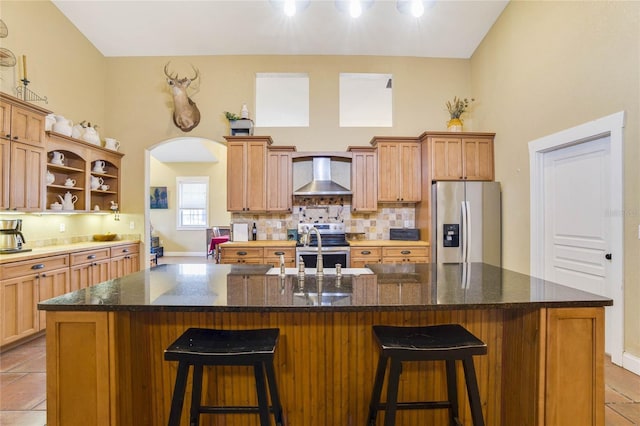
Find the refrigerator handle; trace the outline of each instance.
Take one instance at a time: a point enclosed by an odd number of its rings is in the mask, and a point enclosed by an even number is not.
[[[465,256],[465,262],[471,262],[470,256],[471,252],[471,243],[470,239],[472,234],[471,225],[472,222],[470,202],[465,200],[466,217],[465,232],[466,236],[465,241],[465,247],[466,251]]]
[[[462,247],[462,251],[461,262],[467,262],[467,247],[468,243],[467,240],[468,236],[467,225],[467,213],[468,215],[466,201],[462,201],[461,204],[462,219],[461,228],[462,228],[461,233]]]

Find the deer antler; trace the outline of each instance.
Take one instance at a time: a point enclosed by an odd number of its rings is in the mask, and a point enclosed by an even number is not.
[[[195,73],[194,77],[189,80],[194,81],[198,78],[199,74],[199,70],[192,65],[192,67]]]
[[[168,69],[168,65],[170,64],[170,60],[164,67],[164,72],[167,77],[171,79],[177,79],[178,76],[176,74],[175,78],[173,75],[169,74]]]

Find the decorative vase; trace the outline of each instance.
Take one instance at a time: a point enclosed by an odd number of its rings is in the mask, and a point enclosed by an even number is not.
[[[452,119],[448,121],[447,125],[448,131],[453,132],[461,132],[463,128],[463,124],[461,120],[458,118],[452,118]]]

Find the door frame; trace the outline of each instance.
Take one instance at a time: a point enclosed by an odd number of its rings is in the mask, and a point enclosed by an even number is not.
[[[612,339],[611,358],[613,363],[623,366],[624,340],[624,177],[623,140],[625,120],[625,112],[621,111],[529,142],[530,174],[530,274],[536,277],[544,277],[544,231],[545,227],[544,214],[544,154],[553,151],[608,136],[610,140],[610,166],[611,192],[610,196],[611,238],[611,246],[609,250],[615,254],[612,259],[609,277],[614,284],[611,288],[611,293],[606,295],[615,301],[611,311],[611,317],[617,326],[612,327]]]

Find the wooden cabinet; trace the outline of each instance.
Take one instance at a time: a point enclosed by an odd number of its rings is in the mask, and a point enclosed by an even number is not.
[[[284,146],[280,147],[269,147],[267,155],[267,190],[266,207],[267,211],[283,211],[290,212],[292,208],[292,194],[293,190],[292,186],[293,182],[292,173],[292,152],[295,152],[295,147],[291,146]]]
[[[83,251],[79,252],[71,253],[70,258],[70,282],[71,292],[94,285],[109,279],[110,251],[108,246],[103,248]]]
[[[267,176],[266,171],[268,146],[272,144],[271,137],[251,136],[226,136],[227,144],[227,210],[240,212],[257,211],[267,211],[266,195],[267,183]]]
[[[378,202],[416,203],[421,201],[421,178],[422,174],[421,155],[421,146],[417,138],[405,137],[375,137],[370,143],[377,148],[378,166]]]
[[[4,139],[0,139],[0,209],[1,210],[9,209],[10,168],[10,141]]]
[[[377,196],[378,185],[377,154],[375,149],[371,147],[349,147],[348,149],[352,154],[351,177],[352,199],[352,212],[373,212],[377,211],[378,194]]]
[[[264,260],[264,247],[246,246],[234,246],[230,247],[223,244],[220,246],[221,258],[220,263],[227,264],[241,263],[246,264],[262,264]]]
[[[368,264],[376,264],[382,262],[382,247],[351,247],[350,252],[350,266],[353,268],[361,268]]]
[[[51,112],[47,110],[4,93],[0,93],[0,137],[14,141],[29,144],[37,147],[44,148],[45,142],[45,116]]]
[[[128,244],[120,246],[111,247],[110,251],[111,255],[110,276],[111,279],[118,278],[136,272],[140,270],[140,256],[139,252],[140,248],[140,244],[136,243],[134,244]]]
[[[54,182],[46,185],[46,208],[49,209],[51,204],[59,200],[67,191],[77,197],[74,210],[79,211],[96,211],[94,206],[98,206],[99,211],[110,211],[111,203],[116,203],[120,207],[120,193],[121,185],[120,181],[121,161],[123,154],[94,145],[87,142],[61,135],[50,131],[47,146],[48,155],[47,170],[54,175]],[[54,151],[62,153],[64,157],[63,165],[50,162]],[[71,179],[76,182],[74,186],[68,187],[64,185],[67,179]],[[100,183],[101,187],[92,187],[92,180]],[[97,162],[105,166],[99,171],[95,171],[100,168],[95,166]]]
[[[57,255],[41,258],[7,263],[0,265],[0,315],[0,346],[4,345],[28,336],[45,328],[45,322],[44,312],[37,312],[37,302],[66,293],[69,289],[68,269],[69,255]]]
[[[494,133],[462,133],[455,135],[448,133],[432,133],[428,132],[422,135],[426,138],[431,150],[431,180],[465,180],[490,181],[494,179],[494,164],[493,149]]]
[[[396,247],[382,247],[382,263],[428,263],[430,260],[430,252],[429,247],[419,246],[401,246]]]
[[[42,189],[44,182],[44,147],[45,139],[44,124],[45,118],[49,111],[0,92],[0,164],[3,168],[0,172],[0,209],[4,210],[27,211],[42,211],[44,199]]]

